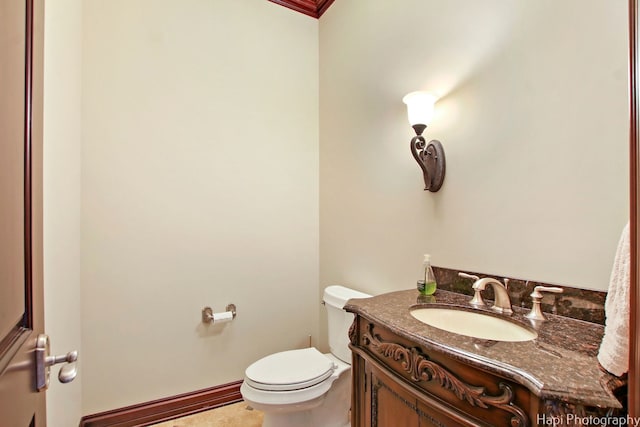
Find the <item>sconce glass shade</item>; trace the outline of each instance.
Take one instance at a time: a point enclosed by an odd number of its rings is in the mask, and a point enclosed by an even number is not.
[[[407,94],[402,100],[407,106],[409,122],[415,132],[415,136],[411,139],[410,146],[411,152],[422,171],[425,184],[425,190],[433,192],[437,192],[442,185],[445,174],[445,157],[443,148],[441,143],[436,140],[432,140],[427,143],[426,139],[423,137],[423,133],[433,116],[436,97],[426,92],[418,91]]]
[[[417,91],[408,94],[403,98],[403,102],[407,105],[408,117],[410,125],[413,126],[417,124],[425,125],[429,125],[434,113],[434,105],[436,101],[436,97],[427,92]]]

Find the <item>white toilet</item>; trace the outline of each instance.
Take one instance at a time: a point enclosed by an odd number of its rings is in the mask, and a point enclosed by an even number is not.
[[[369,295],[341,286],[330,286],[325,289],[323,300],[327,309],[330,354],[323,354],[314,348],[285,351],[269,355],[253,363],[246,369],[244,381],[240,390],[244,399],[251,407],[264,412],[263,427],[344,427],[350,425],[349,414],[351,399],[351,355],[348,345],[348,331],[354,318],[353,314],[344,311],[343,307],[350,298],[367,298]]]

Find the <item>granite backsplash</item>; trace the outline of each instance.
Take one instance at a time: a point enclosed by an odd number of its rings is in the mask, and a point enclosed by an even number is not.
[[[604,305],[606,296],[606,292],[561,286],[564,290],[562,294],[545,293],[541,305],[543,312],[554,314],[599,324],[604,324],[605,316]],[[473,292],[472,288],[473,280],[457,276],[460,271],[446,268],[433,266],[439,290],[441,289],[472,296]],[[533,291],[535,286],[558,286],[558,285],[513,278],[509,277],[509,293],[512,305],[529,309],[531,308],[531,299],[530,295]],[[489,275],[465,270],[464,273],[476,275],[481,278],[493,277],[503,282],[504,276]],[[490,286],[482,293],[485,299],[493,300],[493,290]]]

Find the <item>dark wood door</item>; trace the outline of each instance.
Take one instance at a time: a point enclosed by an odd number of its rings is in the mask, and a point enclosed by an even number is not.
[[[35,348],[37,336],[43,332],[42,239],[42,96],[43,0],[0,0],[0,426],[11,427],[46,426],[44,393],[36,390]]]

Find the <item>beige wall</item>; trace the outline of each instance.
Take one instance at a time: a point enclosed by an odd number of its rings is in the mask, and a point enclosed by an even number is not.
[[[81,415],[82,391],[82,361],[85,357],[81,347],[81,319],[80,315],[81,297],[80,274],[80,203],[81,181],[80,171],[81,131],[81,82],[82,0],[60,0],[46,2],[45,16],[44,135],[44,266],[45,318],[46,333],[51,337],[52,352],[58,355],[75,349],[80,351],[79,376],[70,384],[60,384],[57,379],[58,366],[52,369],[51,385],[47,394],[47,426],[52,427],[67,427],[77,425]]]
[[[337,0],[320,21],[320,182],[321,266],[320,285],[340,283],[375,293],[414,287],[424,252],[431,254],[435,265],[606,291],[617,240],[628,217],[627,4],[597,0],[535,1],[490,0],[479,2],[456,0]],[[414,90],[428,90],[440,95],[436,115],[425,136],[443,142],[448,162],[443,188],[436,194],[424,192],[421,173],[408,148],[413,132],[407,122],[402,96]]]
[[[247,365],[270,352],[306,346],[310,334],[317,338],[318,297],[318,21],[263,0],[88,0],[84,1],[82,193],[82,322],[84,362],[83,411],[87,414],[240,380]],[[238,319],[222,327],[202,325],[200,310],[209,304],[218,312],[231,302],[237,304]]]
[[[618,235],[627,218],[626,6],[594,1],[485,2],[417,0],[338,0],[320,20],[319,41],[317,21],[263,0],[67,0],[48,3],[45,96],[45,281],[47,326],[57,354],[79,346],[82,323],[82,369],[79,381],[65,386],[54,384],[48,396],[50,425],[72,425],[76,421],[82,394],[84,415],[237,380],[248,363],[267,353],[305,345],[309,334],[318,335],[319,294],[327,284],[339,283],[374,293],[413,287],[423,252],[430,252],[437,265],[605,290]],[[427,137],[441,139],[447,154],[447,177],[440,193],[423,193],[421,175],[408,150],[411,133],[401,99],[408,91],[430,89],[442,97]],[[230,301],[238,306],[238,319],[223,327],[204,328],[198,321],[204,304],[220,310]],[[318,272],[318,211],[322,236]]]

